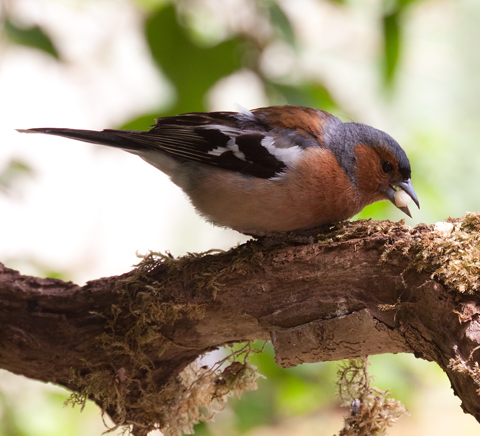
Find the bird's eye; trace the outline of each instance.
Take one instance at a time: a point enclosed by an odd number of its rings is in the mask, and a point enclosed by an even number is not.
[[[393,164],[388,161],[384,161],[382,164],[382,170],[386,173],[390,173],[393,169]]]

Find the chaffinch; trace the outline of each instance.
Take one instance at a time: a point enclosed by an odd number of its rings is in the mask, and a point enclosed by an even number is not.
[[[38,128],[18,131],[55,135],[119,148],[137,155],[169,176],[174,183],[184,190],[199,213],[214,224],[257,236],[280,232],[307,229],[350,218],[371,203],[381,200],[389,200],[411,217],[407,204],[412,199],[419,208],[418,200],[410,180],[411,170],[409,161],[404,151],[394,139],[385,133],[367,125],[352,122],[344,123],[336,117],[324,111],[311,108],[286,105],[247,110],[242,108],[237,112],[190,113],[177,116],[158,118],[155,125],[148,131],[109,130],[97,131],[52,128]]]

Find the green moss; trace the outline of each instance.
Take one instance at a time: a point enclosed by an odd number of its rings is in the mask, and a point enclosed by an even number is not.
[[[135,429],[135,434],[146,434],[153,429],[161,429],[166,436],[175,436],[191,431],[195,423],[213,418],[214,414],[223,408],[228,396],[250,389],[256,389],[257,371],[246,360],[251,350],[248,344],[239,350],[231,352],[227,358],[209,368],[195,361],[189,365],[179,374],[173,374],[169,380],[159,386],[155,379],[153,359],[161,356],[173,343],[161,333],[163,328],[180,320],[202,320],[205,315],[205,304],[182,302],[170,297],[171,287],[180,281],[188,283],[188,289],[210,291],[213,299],[221,288],[220,278],[233,270],[244,274],[252,263],[247,257],[256,257],[254,263],[262,259],[254,251],[243,249],[230,263],[222,259],[209,264],[208,270],[198,263],[206,256],[210,256],[212,251],[202,255],[192,254],[176,259],[167,254],[151,253],[144,257],[134,271],[118,281],[116,291],[120,296],[118,303],[111,306],[109,314],[103,315],[106,319],[105,332],[97,338],[102,350],[111,356],[110,361],[119,365],[97,368],[84,361],[84,370],[72,371],[70,380],[78,389],[68,400],[68,404],[84,406],[88,398],[101,406],[103,413],[113,414],[117,424],[116,428],[123,426],[127,432]]]
[[[402,416],[406,413],[404,406],[399,402],[389,397],[389,393],[380,390],[370,386],[371,378],[368,373],[368,365],[372,364],[366,358],[364,359],[353,359],[345,361],[339,365],[337,374],[338,378],[337,384],[339,396],[343,406],[350,408],[350,413],[344,417],[344,427],[339,434],[341,436],[380,436],[385,434],[388,427],[392,425]]]
[[[399,252],[412,259],[412,266],[419,272],[424,271],[431,272],[432,277],[440,281],[448,288],[459,293],[473,294],[479,291],[480,283],[480,213],[469,213],[458,219],[451,219],[447,221],[453,224],[453,231],[449,232],[435,231],[433,226],[422,225],[414,229],[411,238],[407,238],[395,240],[388,244],[382,259],[387,260],[390,253]]]
[[[360,239],[370,237],[386,236],[394,238],[405,234],[409,234],[412,230],[411,226],[406,225],[403,219],[398,222],[393,222],[388,220],[378,221],[370,219],[364,219],[366,220],[348,221],[343,221],[331,226],[328,232],[318,234],[316,238],[319,243],[326,244],[337,242],[342,242],[354,239]]]
[[[432,277],[442,282],[448,288],[459,293],[475,294],[480,288],[480,213],[468,212],[464,217],[446,220],[453,225],[453,231],[449,232],[436,231],[434,226],[421,224],[414,228],[405,224],[403,220],[397,223],[389,221],[360,220],[353,222],[342,222],[332,226],[331,231],[319,234],[317,238],[320,244],[328,244],[356,239],[361,243],[363,238],[372,237],[388,238],[381,260],[388,261],[391,253],[400,253],[411,260],[412,267],[419,272],[423,271],[432,272]]]
[[[177,376],[170,378],[160,390],[142,389],[142,396],[133,404],[128,403],[128,388],[118,377],[113,377],[109,371],[94,371],[85,376],[78,374],[72,374],[72,379],[78,383],[79,393],[73,393],[67,403],[84,406],[87,399],[94,399],[102,404],[104,410],[116,410],[117,424],[110,432],[124,426],[125,431],[129,431],[134,427],[143,430],[145,434],[155,429],[160,429],[165,436],[179,436],[183,433],[192,434],[194,425],[198,422],[212,420],[215,414],[223,409],[228,397],[236,394],[239,398],[243,391],[257,389],[258,372],[246,360],[242,363],[238,361],[229,362],[225,368],[220,365],[209,368],[196,361],[189,365]],[[153,381],[145,386],[153,386]],[[136,380],[129,380],[131,384]]]
[[[472,360],[472,356],[466,361],[459,356],[454,357],[449,360],[449,368],[453,370],[458,373],[465,374],[470,377],[472,381],[476,388],[476,393],[480,396],[480,366],[478,362]]]

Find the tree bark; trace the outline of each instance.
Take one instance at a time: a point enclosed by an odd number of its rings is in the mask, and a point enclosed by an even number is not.
[[[438,364],[447,374],[464,410],[480,421],[480,322],[480,299],[476,291],[479,265],[476,258],[468,260],[470,266],[455,277],[447,273],[456,269],[463,249],[475,255],[480,219],[475,213],[454,222],[455,231],[443,235],[424,224],[412,229],[402,223],[363,221],[340,224],[321,233],[314,243],[300,244],[296,238],[255,240],[226,252],[174,259],[150,256],[136,269],[121,276],[97,279],[82,286],[56,279],[27,277],[0,264],[0,368],[32,378],[61,385],[94,400],[119,424],[134,424],[138,434],[167,424],[158,408],[148,414],[146,404],[153,399],[169,402],[167,386],[197,357],[222,345],[260,339],[273,341],[278,365],[289,367],[300,363],[345,359],[373,354],[406,352]],[[447,270],[445,253],[450,249],[452,268]],[[99,393],[109,389],[116,391],[115,398]],[[473,248],[464,247],[466,235]],[[466,270],[470,274],[466,281],[461,279]]]

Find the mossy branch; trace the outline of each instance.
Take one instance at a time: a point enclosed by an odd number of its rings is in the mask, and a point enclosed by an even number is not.
[[[213,252],[174,259],[168,256],[151,253],[132,271],[121,276],[94,280],[82,287],[59,280],[28,277],[2,266],[0,270],[0,367],[25,376],[62,385],[75,392],[72,402],[81,404],[88,398],[97,402],[116,424],[130,427],[139,436],[158,427],[171,436],[218,411],[228,395],[255,387],[256,372],[247,362],[248,347],[232,353],[230,360],[215,368],[203,368],[194,363],[199,356],[220,346],[259,339],[273,341],[277,364],[288,367],[304,362],[350,359],[371,354],[407,352],[437,363],[447,374],[464,410],[480,421],[480,331],[478,319],[480,312],[479,278],[480,272],[480,214],[469,213],[461,219],[451,220],[451,228],[435,230],[432,226],[420,225],[413,229],[403,223],[367,221],[348,222],[302,237],[314,242],[300,243],[298,237],[288,236],[249,242],[227,252]]]

